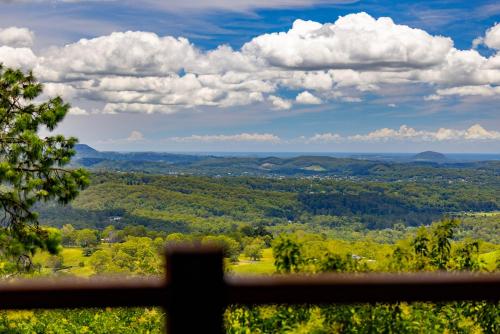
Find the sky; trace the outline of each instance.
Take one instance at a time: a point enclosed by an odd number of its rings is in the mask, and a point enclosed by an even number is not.
[[[458,153],[500,153],[500,3],[496,1],[444,1],[266,0],[148,0],[144,1],[56,0],[0,0],[0,64],[32,71],[44,85],[44,93],[38,100],[61,96],[72,105],[69,114],[55,132],[78,137],[80,141],[100,150],[134,151],[365,152],[417,152],[427,150]]]

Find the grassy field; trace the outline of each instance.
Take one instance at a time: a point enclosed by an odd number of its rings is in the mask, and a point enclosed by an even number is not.
[[[86,277],[95,274],[89,263],[90,258],[83,255],[83,248],[64,248],[60,254],[63,260],[62,265],[62,269],[56,271],[60,274],[67,274]],[[263,258],[259,261],[253,261],[243,256],[240,257],[240,261],[236,264],[230,266],[229,270],[236,274],[270,274],[274,273],[274,259],[272,255],[272,249],[268,248],[263,251]],[[34,263],[40,265],[42,274],[48,274],[52,272],[54,257],[45,252],[37,253],[33,259]],[[99,247],[109,247],[105,244]]]
[[[240,261],[236,264],[231,266],[230,269],[233,272],[237,274],[271,274],[275,272],[274,263],[274,259],[272,253],[272,249],[268,248],[263,251],[263,258],[259,261],[252,261],[244,257],[240,257]]]
[[[64,248],[60,255],[63,260],[61,269],[55,272],[62,275],[66,274],[84,277],[88,277],[95,274],[89,262],[90,257],[84,256],[82,248]],[[262,275],[275,273],[274,260],[271,247],[263,250],[263,258],[259,261],[253,261],[241,255],[238,263],[229,265],[229,272],[239,275]],[[34,263],[41,266],[40,273],[43,275],[47,275],[53,272],[54,257],[46,253],[37,253],[34,258]],[[495,250],[485,252],[479,255],[488,270],[493,271],[496,267],[496,262],[500,255],[500,250],[493,244]],[[376,256],[368,257],[377,260],[370,260],[369,267],[376,269],[377,262],[382,262],[388,251],[385,244]],[[110,247],[106,244],[103,244],[99,247]],[[353,249],[359,250],[359,246]]]
[[[89,257],[83,256],[83,248],[64,248],[60,254],[63,260],[61,269],[56,272],[63,274],[72,274],[78,276],[90,276],[94,274],[94,272],[89,264]],[[41,252],[43,253],[38,253],[34,256],[33,261],[36,264],[41,264],[41,273],[43,274],[52,272],[52,266],[53,256],[45,252]]]

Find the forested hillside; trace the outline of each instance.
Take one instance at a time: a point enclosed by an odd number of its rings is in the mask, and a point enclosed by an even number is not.
[[[268,178],[236,177],[215,178],[196,176],[171,176],[119,173],[97,173],[92,175],[91,186],[86,190],[70,205],[64,207],[51,203],[39,206],[41,222],[48,225],[59,226],[69,223],[79,227],[97,227],[102,228],[111,223],[116,226],[142,225],[151,229],[172,232],[225,232],[241,224],[264,224],[268,226],[279,226],[291,224],[303,224],[307,228],[313,217],[322,217],[324,229],[338,225],[339,217],[346,223],[358,223],[368,229],[391,227],[399,223],[412,226],[428,224],[444,215],[468,211],[492,211],[500,209],[500,189],[492,182],[487,184],[436,182],[391,182],[355,181],[309,178],[288,178],[284,179]]]
[[[312,177],[359,180],[390,181],[451,182],[484,184],[493,182],[500,186],[500,161],[473,161],[465,162],[450,160],[436,161],[404,159],[387,161],[374,158],[340,158],[325,156],[299,156],[287,158],[273,157],[258,157],[244,156],[240,157],[178,154],[150,152],[133,152],[129,153],[109,152],[99,152],[86,145],[78,145],[77,154],[73,161],[74,166],[82,166],[94,171],[107,171],[134,172],[154,174],[182,174],[216,176],[253,176],[276,177]]]

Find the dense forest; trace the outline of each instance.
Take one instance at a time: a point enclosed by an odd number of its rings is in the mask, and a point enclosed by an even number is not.
[[[219,178],[198,176],[171,176],[134,173],[120,173],[104,172],[93,174],[90,187],[81,193],[79,197],[69,205],[63,206],[52,203],[41,205],[37,208],[43,224],[60,227],[69,223],[79,228],[90,227],[104,228],[112,222],[115,226],[140,225],[156,230],[171,232],[211,233],[229,231],[242,224],[263,224],[267,226],[302,225],[304,229],[313,228],[328,231],[343,224],[358,224],[367,229],[377,229],[391,227],[397,224],[412,226],[427,225],[445,215],[474,211],[494,211],[500,209],[500,189],[493,180],[488,184],[407,181],[401,182],[357,181],[310,178],[284,178],[230,177]]]

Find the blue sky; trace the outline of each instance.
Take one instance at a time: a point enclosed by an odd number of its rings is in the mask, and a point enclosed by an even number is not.
[[[430,149],[448,152],[498,152],[500,148],[500,33],[500,4],[495,1],[352,1],[303,0],[125,1],[0,1],[0,61],[12,67],[32,68],[47,88],[46,96],[61,95],[75,107],[57,131],[79,137],[81,141],[99,149],[118,150],[197,151],[310,151],[413,152]]]

